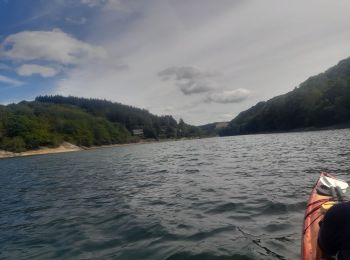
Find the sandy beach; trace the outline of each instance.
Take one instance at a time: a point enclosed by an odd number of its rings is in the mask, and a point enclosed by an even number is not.
[[[84,149],[82,148],[67,142],[63,142],[59,147],[53,148],[43,147],[37,150],[33,150],[17,153],[10,152],[8,151],[0,150],[0,158],[5,158],[18,157],[27,156],[38,155],[47,154],[58,153],[69,152],[80,151]]]

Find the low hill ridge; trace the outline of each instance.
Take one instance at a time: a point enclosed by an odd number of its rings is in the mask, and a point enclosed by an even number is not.
[[[221,135],[229,135],[246,134],[270,132],[284,132],[298,129],[321,128],[339,125],[350,125],[350,58],[347,58],[325,72],[309,78],[292,91],[283,95],[277,96],[267,101],[257,103],[256,105],[247,110],[242,112],[230,122],[228,127],[221,131]]]

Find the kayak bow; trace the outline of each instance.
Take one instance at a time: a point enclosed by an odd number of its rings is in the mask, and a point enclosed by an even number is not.
[[[319,230],[319,222],[323,219],[324,213],[338,201],[343,201],[343,195],[346,191],[348,187],[347,183],[341,180],[337,179],[333,176],[327,173],[322,172],[311,193],[307,206],[305,213],[303,231],[302,247],[301,258],[303,260],[318,260],[322,258],[322,253],[319,247],[317,242]]]

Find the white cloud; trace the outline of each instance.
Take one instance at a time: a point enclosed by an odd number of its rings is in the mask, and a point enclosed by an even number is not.
[[[10,35],[3,42],[0,51],[0,55],[11,59],[23,61],[38,60],[43,60],[65,64],[77,64],[89,60],[105,58],[106,54],[105,50],[101,47],[97,47],[76,39],[70,35],[58,29],[55,29],[51,31],[25,31]]]
[[[25,65],[21,65],[16,71],[18,75],[25,76],[30,76],[34,74],[37,74],[42,76],[43,77],[52,77],[56,75],[59,71],[51,67],[44,66],[33,64],[23,64]]]
[[[175,110],[176,109],[172,106],[167,106],[169,107],[165,107],[163,108],[164,112],[169,113],[173,113]]]
[[[10,78],[6,76],[0,75],[0,83],[3,83],[15,86],[19,86],[24,84],[23,82]]]
[[[229,103],[239,103],[245,100],[250,96],[251,93],[252,92],[246,89],[238,88],[240,89],[231,90],[216,92],[209,93],[205,99],[204,100],[205,102],[210,103],[210,102],[226,104]]]
[[[234,117],[234,115],[230,113],[224,113],[226,114],[222,114],[221,117],[222,119],[226,121],[227,120],[232,120]]]
[[[126,14],[129,14],[138,9],[144,4],[148,4],[144,2],[136,0],[107,0],[105,6],[104,10],[107,11],[115,11]]]
[[[174,80],[175,83],[185,95],[197,94],[207,92],[215,88],[215,82],[210,79],[218,75],[216,73],[199,69],[201,68],[190,66],[182,66],[180,67],[170,67],[166,69],[159,72],[158,75],[163,81]]]
[[[142,1],[134,0],[81,0],[81,3],[91,8],[98,7],[102,6],[104,11],[116,11],[122,13],[129,13],[136,9],[138,6],[142,5]]]
[[[197,124],[217,121],[219,115],[229,112],[235,115],[258,102],[289,91],[310,76],[319,73],[350,55],[350,35],[348,31],[350,1],[342,0],[332,2],[325,0],[296,1],[260,0],[241,1],[223,0],[219,1],[203,0],[182,1],[158,0],[137,1],[139,5],[133,0],[122,1],[115,0],[114,8],[107,0],[101,3],[93,17],[89,17],[90,39],[101,44],[108,52],[106,68],[95,62],[83,66],[79,65],[73,70],[68,71],[63,80],[57,83],[56,93],[106,98],[142,107],[148,107],[152,104],[151,112],[162,114],[165,107],[185,107],[195,104],[192,109],[175,110],[186,122]],[[203,86],[217,90],[184,96],[175,74],[166,81],[161,81],[157,73],[175,65],[195,64],[201,68],[208,68],[220,72],[220,76],[205,78]],[[250,90],[255,94],[238,104],[226,102],[237,100],[236,94],[218,92],[227,90],[227,86],[237,86]],[[109,69],[109,62],[121,58],[129,65],[129,69],[118,73],[114,70]],[[135,11],[129,16],[114,10],[121,8]],[[181,79],[198,88],[198,83],[194,84],[192,79]],[[210,103],[202,102],[208,93]],[[170,83],[178,87],[169,87]]]
[[[90,7],[100,6],[101,5],[107,2],[107,0],[81,0],[81,3],[86,5]]]
[[[84,17],[79,18],[75,19],[74,18],[66,17],[65,21],[68,23],[78,25],[82,25],[86,23],[87,21],[88,20]]]

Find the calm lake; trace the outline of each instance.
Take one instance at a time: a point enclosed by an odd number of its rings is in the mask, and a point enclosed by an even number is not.
[[[304,210],[311,189],[321,171],[329,171],[346,180],[350,181],[350,130],[240,136],[134,145],[93,150],[80,152],[0,160],[0,259],[169,259],[298,259]]]

